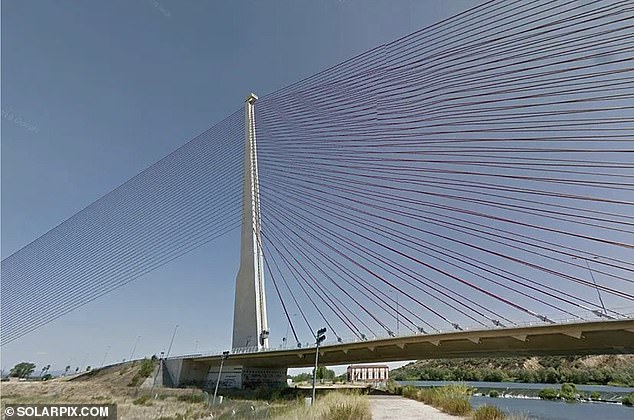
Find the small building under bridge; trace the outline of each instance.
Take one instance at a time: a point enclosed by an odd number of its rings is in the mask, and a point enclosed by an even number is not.
[[[362,365],[350,365],[347,369],[347,382],[360,382],[373,383],[386,382],[389,378],[389,367],[386,365]]]

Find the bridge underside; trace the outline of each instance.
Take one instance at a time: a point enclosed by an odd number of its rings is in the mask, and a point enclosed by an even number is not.
[[[361,342],[327,345],[320,349],[320,363],[327,365],[397,361],[417,359],[457,358],[468,357],[566,355],[617,354],[634,353],[634,320],[620,320],[485,330],[466,331],[429,335],[417,335]],[[246,366],[250,368],[271,369],[312,366],[314,362],[314,348],[265,351],[257,353],[232,354],[224,366]],[[216,370],[220,363],[220,356],[191,355],[169,360],[170,364],[180,363],[186,369],[180,369],[180,375],[172,376],[176,385],[198,382],[210,372]],[[188,371],[201,372],[195,379]]]

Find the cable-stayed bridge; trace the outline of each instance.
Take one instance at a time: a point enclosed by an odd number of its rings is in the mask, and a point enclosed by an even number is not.
[[[286,367],[311,365],[315,330],[326,326],[330,343],[321,349],[324,363],[490,354],[552,354],[630,352],[634,351],[634,71],[634,9],[628,1],[508,1],[490,1],[366,53],[258,99],[252,94],[240,110],[2,261],[2,344],[9,343],[192,250],[240,228],[242,248],[237,281],[231,363],[240,368],[235,384],[285,378]],[[203,355],[171,359],[166,364],[175,383],[212,381],[220,356]]]

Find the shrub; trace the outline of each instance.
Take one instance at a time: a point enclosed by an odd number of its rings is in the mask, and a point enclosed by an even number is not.
[[[633,392],[624,397],[623,396],[622,403],[623,405],[631,407],[634,406],[634,392]]]
[[[141,363],[141,365],[138,371],[132,378],[128,384],[131,387],[139,385],[141,383],[148,377],[153,373],[155,365],[155,361],[151,359],[144,359]]]
[[[590,395],[590,399],[594,400],[598,400],[601,399],[601,395],[600,392],[596,391],[592,391]]]
[[[330,420],[357,420],[367,418],[367,411],[364,407],[354,404],[341,403],[343,404],[337,404],[329,407],[324,416],[325,419]]]
[[[496,390],[491,390],[489,393],[489,397],[494,398],[500,397],[499,396],[499,392]]]
[[[471,411],[471,406],[467,397],[472,394],[472,389],[465,385],[449,385],[444,387],[418,389],[411,387],[405,387],[403,390],[403,397],[414,399],[435,407],[449,414],[456,415],[465,415]]]
[[[474,412],[473,416],[473,420],[502,420],[506,419],[505,413],[497,407],[490,405],[485,405],[480,407]]]
[[[539,398],[549,400],[553,400],[558,398],[558,391],[553,388],[545,388],[541,390],[540,390],[538,394]]]
[[[565,383],[561,385],[560,397],[561,397],[567,400],[575,400],[577,396],[577,391],[575,385],[571,383]]]

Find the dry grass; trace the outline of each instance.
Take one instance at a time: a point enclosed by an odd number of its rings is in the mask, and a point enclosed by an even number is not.
[[[226,401],[220,406],[209,408],[206,403],[206,397],[200,389],[172,389],[158,388],[154,390],[154,395],[150,395],[150,389],[129,385],[133,378],[144,377],[147,372],[147,364],[137,363],[111,367],[75,378],[60,378],[43,382],[0,382],[0,388],[2,412],[5,404],[14,403],[52,404],[57,403],[90,403],[117,404],[118,419],[135,420],[161,419],[166,420],[206,419],[213,413],[214,418],[231,418],[234,411],[240,415],[232,418],[244,418],[246,413],[251,415],[255,410],[259,418],[265,417],[259,414],[268,412],[269,406],[261,401]]]
[[[370,420],[372,419],[369,401],[366,396],[351,392],[329,392],[322,397],[317,399],[314,407],[306,406],[303,400],[297,401],[296,406],[272,418],[279,420]]]
[[[124,386],[110,386],[97,382],[57,380],[42,382],[2,383],[1,390],[2,411],[6,403],[25,403],[42,404],[65,403],[90,403],[117,404],[118,415],[119,419],[141,420],[187,416],[183,418],[197,419],[207,416],[209,412],[204,404],[194,404],[178,400],[179,395],[192,394],[192,390],[158,390],[160,398],[156,399],[149,395],[149,390],[141,390]]]
[[[402,390],[403,397],[414,399],[437,408],[448,414],[462,416],[469,414],[472,409],[469,400],[469,396],[472,392],[471,388],[465,385],[449,385],[445,386],[432,388],[421,388],[407,387]]]
[[[507,418],[504,412],[495,406],[489,405],[485,405],[478,408],[473,414],[473,420],[506,420]]]

